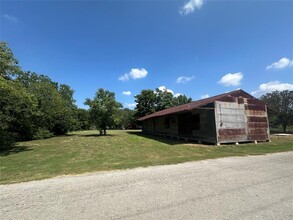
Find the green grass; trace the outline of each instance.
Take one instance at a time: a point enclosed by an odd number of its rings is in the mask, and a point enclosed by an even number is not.
[[[75,132],[65,136],[56,137],[43,140],[38,140],[18,143],[17,147],[0,153],[0,183],[4,184],[48,178],[61,175],[78,174],[88,172],[132,168],[137,167],[164,164],[170,164],[191,161],[232,156],[256,155],[269,153],[289,151],[293,151],[293,136],[289,137],[272,138],[272,142],[268,143],[251,144],[229,145],[216,146],[212,145],[200,145],[156,137],[145,137],[138,131],[108,131],[109,136],[98,136],[96,131],[85,131],[81,132]]]

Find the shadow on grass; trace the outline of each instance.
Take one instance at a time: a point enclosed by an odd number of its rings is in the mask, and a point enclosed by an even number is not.
[[[85,137],[113,137],[117,135],[109,134],[105,135],[95,134],[68,134],[65,136],[70,136]]]
[[[14,154],[20,153],[26,151],[30,151],[33,149],[26,146],[12,146],[10,147],[4,148],[0,148],[0,157],[2,157]]]
[[[170,145],[185,144],[189,143],[193,143],[193,142],[181,140],[173,139],[165,137],[156,136],[143,134],[141,131],[127,131],[128,134],[135,135],[142,137],[143,137],[157,141]]]

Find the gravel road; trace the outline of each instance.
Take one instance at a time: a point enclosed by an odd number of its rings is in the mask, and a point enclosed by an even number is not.
[[[67,176],[39,181],[0,186],[0,220],[13,219],[161,219],[276,219],[293,219],[293,151],[262,156],[234,157],[186,163],[182,164],[150,167],[119,171],[94,173],[76,176]]]

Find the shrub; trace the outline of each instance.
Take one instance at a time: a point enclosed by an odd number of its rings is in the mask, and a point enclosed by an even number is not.
[[[44,139],[49,138],[54,136],[55,135],[48,130],[44,128],[42,128],[38,129],[38,131],[33,135],[33,139]]]

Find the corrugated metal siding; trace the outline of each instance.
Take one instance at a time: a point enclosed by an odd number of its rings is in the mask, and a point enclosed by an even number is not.
[[[269,132],[268,117],[267,113],[266,108],[267,107],[253,104],[248,104],[248,108],[245,111],[246,116],[248,120],[247,125],[247,130],[248,140],[252,140],[250,141],[256,140],[258,141],[269,140]],[[258,109],[259,110],[256,110],[254,109]],[[253,109],[253,110],[249,110],[252,109]]]
[[[217,131],[218,143],[240,142],[247,141],[264,141],[269,140],[269,128],[267,114],[265,105],[260,105],[260,103],[252,99],[243,98],[238,98],[237,102],[231,103],[215,101],[215,107],[216,123]]]
[[[233,142],[246,141],[247,139],[246,124],[247,121],[245,115],[245,109],[244,104],[240,104],[235,102],[220,102],[216,101],[215,104],[216,126],[218,130],[218,142],[220,143]]]

